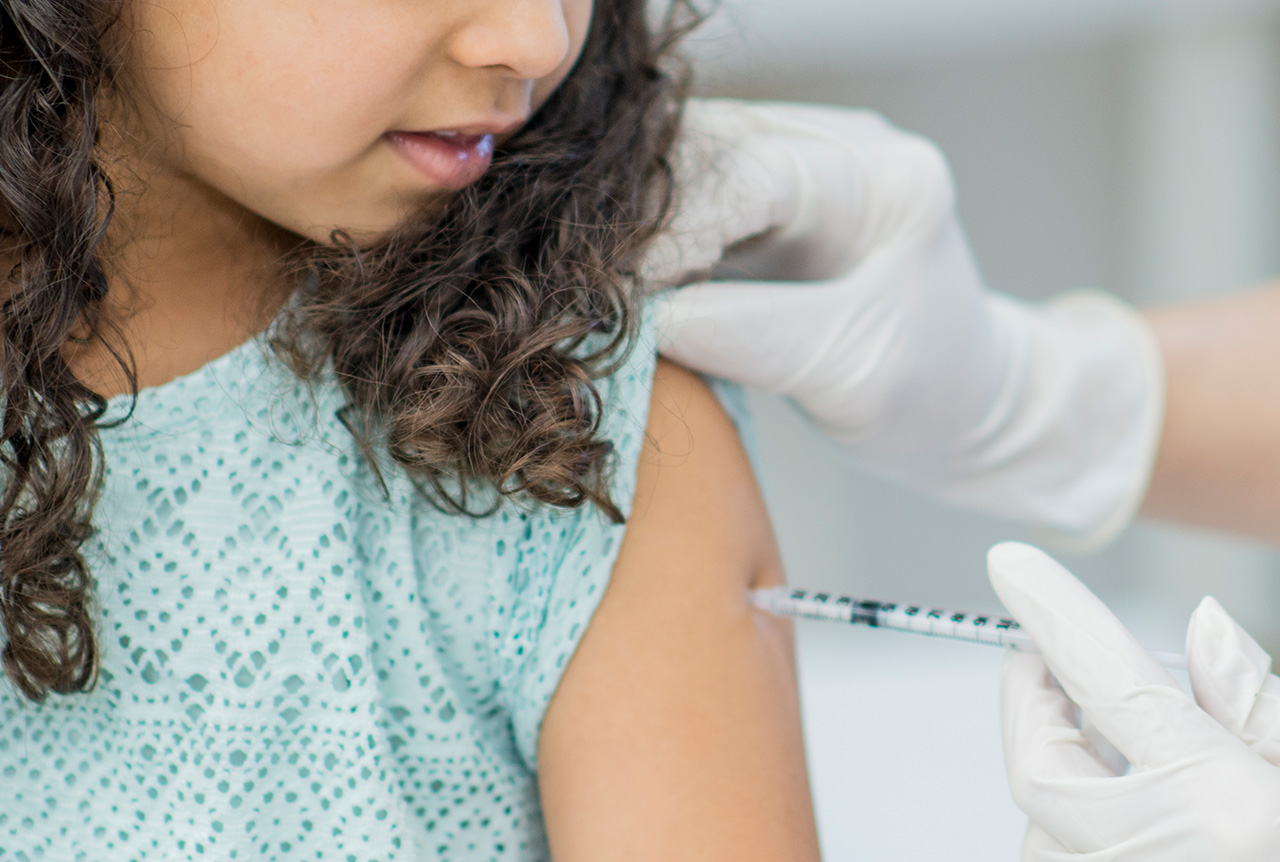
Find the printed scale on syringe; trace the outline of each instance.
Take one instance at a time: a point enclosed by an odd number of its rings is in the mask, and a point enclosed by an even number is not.
[[[1036,645],[1015,620],[1001,617],[895,603],[876,601],[783,587],[752,590],[751,601],[756,607],[778,616],[825,620],[1030,652],[1038,652]],[[1147,650],[1156,661],[1169,668],[1185,669],[1185,656],[1163,651]]]

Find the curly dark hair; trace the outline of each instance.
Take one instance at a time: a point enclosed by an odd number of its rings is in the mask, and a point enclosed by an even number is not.
[[[675,191],[669,156],[679,125],[689,75],[673,48],[704,17],[690,0],[673,0],[661,22],[649,23],[644,0],[597,0],[591,30],[576,67],[526,127],[501,149],[484,178],[363,248],[339,230],[326,245],[303,240],[280,260],[281,283],[296,286],[272,338],[275,351],[305,380],[331,365],[348,399],[343,419],[366,455],[386,453],[440,504],[459,512],[483,515],[465,489],[488,487],[487,502],[513,496],[570,508],[592,501],[617,521],[623,517],[607,492],[612,446],[600,435],[600,399],[593,382],[611,370],[635,330],[634,287],[643,251],[669,216]],[[119,20],[123,0],[0,0],[0,239],[16,263],[5,279],[0,305],[0,617],[6,633],[3,672],[29,700],[92,689],[98,674],[90,572],[80,547],[93,534],[92,513],[104,473],[98,431],[104,426],[107,401],[77,378],[68,362],[68,345],[98,342],[109,351],[136,398],[137,376],[118,324],[105,310],[109,261],[104,240],[116,197],[99,153],[101,93],[117,86],[118,70],[104,40]]]

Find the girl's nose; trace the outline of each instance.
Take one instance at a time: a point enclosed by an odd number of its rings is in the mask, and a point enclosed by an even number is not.
[[[456,62],[469,67],[506,67],[514,77],[522,79],[540,79],[555,72],[565,60],[570,48],[570,38],[562,0],[481,0],[475,3],[467,20],[455,33],[451,45],[451,52]]]

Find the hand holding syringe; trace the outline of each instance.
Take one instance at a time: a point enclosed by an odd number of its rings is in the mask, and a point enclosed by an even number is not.
[[[993,616],[893,603],[874,601],[786,587],[776,587],[751,591],[750,598],[755,607],[778,616],[833,621],[1019,650],[1025,652],[1038,652],[1036,645],[1015,620]],[[1167,668],[1186,670],[1185,655],[1149,649],[1150,656]]]

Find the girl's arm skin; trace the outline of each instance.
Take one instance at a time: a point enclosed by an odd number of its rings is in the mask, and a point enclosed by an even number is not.
[[[782,583],[781,564],[761,497],[732,424],[701,379],[660,361],[633,512],[607,592],[549,707],[540,741],[540,783],[552,856],[559,862],[784,862],[819,858],[803,748],[790,625],[754,612],[746,600],[749,588]]]
[[[1160,342],[1168,372],[1167,412],[1161,445],[1143,514],[1155,518],[1220,529],[1271,542],[1280,542],[1280,284],[1254,290],[1150,310],[1146,314]]]

